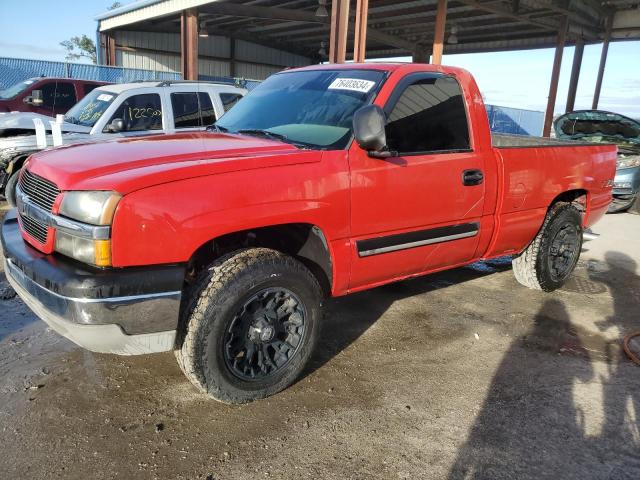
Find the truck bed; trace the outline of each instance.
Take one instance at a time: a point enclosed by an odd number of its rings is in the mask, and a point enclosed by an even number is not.
[[[492,133],[492,147],[501,149],[506,148],[537,147],[579,146],[592,145],[594,143],[568,140],[563,140],[552,138],[498,133]]]
[[[498,134],[492,136],[492,142],[501,164],[499,170],[501,180],[499,207],[500,224],[491,255],[504,254],[521,251],[540,228],[550,205],[564,192],[574,192],[578,195],[586,194],[584,228],[590,226],[605,213],[611,198],[611,192],[606,182],[613,178],[615,168],[616,146],[545,138]]]

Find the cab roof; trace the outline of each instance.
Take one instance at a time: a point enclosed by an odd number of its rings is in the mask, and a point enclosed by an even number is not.
[[[289,69],[283,72],[300,71],[325,70],[374,70],[390,72],[402,71],[413,72],[417,71],[428,72],[434,72],[447,74],[458,75],[464,72],[468,73],[463,69],[455,67],[431,64],[420,64],[408,62],[368,62],[364,63],[323,64]]]

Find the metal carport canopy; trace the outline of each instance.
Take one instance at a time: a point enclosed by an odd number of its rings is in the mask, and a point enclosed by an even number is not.
[[[592,106],[597,108],[601,90],[609,43],[613,41],[640,39],[640,0],[469,0],[356,0],[355,9],[351,8],[351,0],[213,0],[141,0],[98,16],[101,57],[107,57],[107,64],[115,64],[116,43],[113,32],[119,30],[132,30],[140,32],[171,32],[180,34],[182,72],[184,78],[198,79],[198,36],[218,35],[234,40],[242,40],[296,54],[313,61],[343,62],[354,57],[358,60],[411,55],[416,62],[441,63],[443,53],[448,54],[531,49],[556,46],[552,71],[543,134],[549,136],[554,112],[563,51],[566,45],[576,45],[567,103],[572,109],[577,88],[584,45],[602,42],[603,46]],[[234,54],[230,53],[231,64],[235,62]]]
[[[572,45],[579,38],[587,44],[601,42],[605,35],[607,17],[613,15],[612,40],[627,39],[640,39],[640,13],[637,0],[613,0],[603,3],[593,0],[449,0],[446,10],[445,54],[555,47],[558,32],[565,16],[569,21],[566,45]],[[96,17],[101,32],[116,29],[134,29],[140,31],[180,32],[180,12],[197,8],[198,25],[209,33],[250,40],[256,43],[301,54],[316,59],[323,42],[329,43],[331,16],[316,16],[319,0],[217,0],[140,0]],[[369,0],[366,58],[412,55],[424,51],[430,54],[433,41],[438,0]],[[356,9],[351,7],[346,57],[351,58]],[[455,32],[457,42],[453,43],[452,28]],[[329,11],[332,3],[327,1]]]

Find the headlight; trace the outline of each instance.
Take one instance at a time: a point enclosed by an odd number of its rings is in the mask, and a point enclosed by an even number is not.
[[[105,191],[74,191],[65,192],[59,209],[59,214],[72,220],[94,226],[90,229],[104,229],[112,224],[116,208],[121,196],[115,192]],[[111,266],[111,241],[103,236],[99,239],[75,235],[67,231],[57,229],[55,240],[55,251],[85,263],[101,267]]]
[[[97,240],[78,237],[62,231],[56,231],[55,251],[84,263],[102,267],[111,266],[111,240]]]
[[[89,224],[102,226],[111,224],[116,207],[121,197],[120,195],[114,192],[106,191],[72,191],[64,194],[59,210],[59,214],[78,221]]]
[[[620,169],[636,167],[640,166],[640,155],[636,156],[631,156],[619,158],[617,161],[617,168]]]

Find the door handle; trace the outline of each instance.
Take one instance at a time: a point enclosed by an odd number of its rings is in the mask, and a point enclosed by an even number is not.
[[[467,186],[471,186],[483,184],[484,176],[482,171],[478,169],[470,169],[468,170],[464,170],[462,175],[463,185]]]

